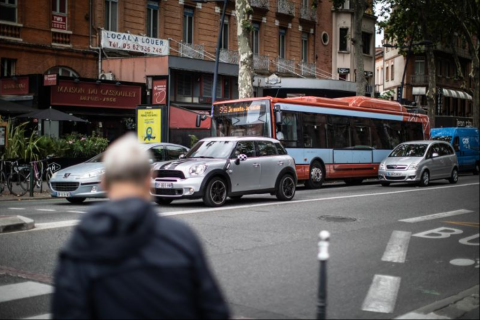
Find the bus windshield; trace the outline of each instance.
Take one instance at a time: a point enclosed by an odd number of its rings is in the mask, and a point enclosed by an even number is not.
[[[255,101],[245,101],[236,103],[216,105],[214,109],[214,117],[212,125],[213,131],[213,136],[219,137],[230,136],[236,136],[240,137],[247,136],[254,136],[271,137],[271,129],[272,125],[271,121],[270,102],[269,100],[257,100]]]

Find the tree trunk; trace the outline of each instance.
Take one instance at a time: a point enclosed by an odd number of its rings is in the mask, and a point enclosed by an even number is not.
[[[238,41],[239,63],[239,81],[238,79],[239,95],[240,99],[250,98],[254,96],[253,81],[253,54],[250,42],[250,35],[252,26],[248,15],[252,13],[252,9],[248,0],[236,0],[237,33]]]
[[[473,61],[472,66],[474,70],[473,81],[473,126],[480,129],[479,121],[480,113],[480,63],[478,54],[477,50],[477,55],[473,57]]]
[[[430,126],[432,129],[435,128],[436,106],[437,91],[436,76],[436,64],[435,55],[432,47],[429,45],[426,49],[426,53],[428,65],[428,86],[427,97],[428,115],[430,119]]]
[[[355,0],[352,2],[354,5],[354,26],[355,32],[352,41],[354,45],[355,51],[356,75],[356,96],[365,96],[366,92],[366,84],[367,84],[365,76],[364,60],[363,51],[363,35],[362,31],[363,27],[363,20],[366,8],[366,0]]]

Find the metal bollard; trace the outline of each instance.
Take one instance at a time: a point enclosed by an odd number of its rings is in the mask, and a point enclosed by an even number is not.
[[[318,260],[320,261],[320,269],[318,295],[317,315],[317,319],[326,319],[327,295],[327,262],[330,258],[329,253],[329,249],[330,233],[327,231],[322,231],[319,235],[320,240],[318,244],[319,248]]]
[[[30,197],[34,197],[34,170],[33,165],[34,164],[30,163],[30,176],[29,187],[30,185],[29,195]]]

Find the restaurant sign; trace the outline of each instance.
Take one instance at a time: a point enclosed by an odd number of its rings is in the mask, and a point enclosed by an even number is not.
[[[102,48],[107,49],[127,51],[138,52],[146,54],[166,56],[169,55],[169,41],[161,39],[140,36],[131,34],[114,32],[106,30],[102,30],[102,39],[101,44]]]
[[[17,78],[13,78],[1,79],[0,82],[0,95],[25,95],[29,94],[29,78],[27,77],[19,77]]]
[[[51,105],[68,106],[91,107],[126,109],[135,109],[141,102],[141,86],[136,86],[121,85],[119,86],[112,84],[98,84],[91,82],[87,82],[75,83],[74,81],[60,80],[58,85],[51,89]]]

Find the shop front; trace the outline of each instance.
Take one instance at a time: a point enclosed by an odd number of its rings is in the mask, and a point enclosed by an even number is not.
[[[106,138],[111,142],[129,131],[135,131],[135,109],[144,102],[143,95],[144,84],[129,83],[83,79],[59,79],[57,84],[50,87],[50,97],[49,106],[60,111],[76,116],[88,121],[88,123],[76,123],[68,122],[58,123],[52,122],[44,123],[43,130],[44,134],[57,137],[66,135],[72,133],[78,133],[88,135],[95,135]]]

